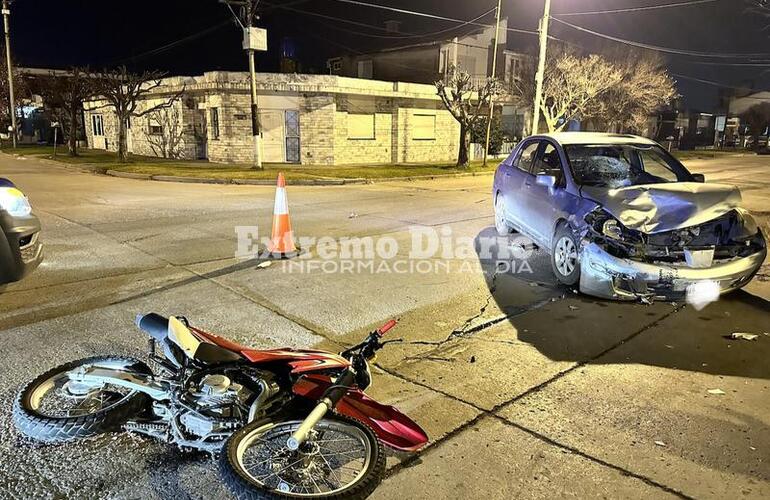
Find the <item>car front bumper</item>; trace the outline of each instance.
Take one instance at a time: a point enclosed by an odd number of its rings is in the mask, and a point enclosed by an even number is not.
[[[766,245],[759,251],[746,257],[719,262],[707,268],[691,268],[684,265],[650,264],[612,256],[593,241],[582,246],[580,258],[580,291],[594,296],[619,300],[637,300],[641,298],[671,300],[678,300],[685,297],[688,286],[701,282],[713,282],[718,284],[720,293],[724,293],[743,287],[751,280],[762,264],[767,254]]]
[[[33,215],[18,217],[13,217],[4,211],[0,211],[0,284],[18,281],[31,272],[43,261],[43,246],[39,238],[41,228],[39,220]]]

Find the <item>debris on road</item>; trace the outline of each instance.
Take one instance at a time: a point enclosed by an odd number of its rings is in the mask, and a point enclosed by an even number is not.
[[[570,310],[575,311],[575,310],[579,310],[579,307],[574,305],[570,305],[568,306]]]
[[[358,217],[358,214],[354,212],[351,212],[348,217],[348,219],[353,219]]]
[[[652,298],[648,296],[640,295],[639,297],[640,303],[644,304],[645,305],[650,305],[653,303],[653,299]]]
[[[256,265],[257,268],[266,268],[272,265],[272,261],[263,261]]]
[[[716,388],[717,389],[711,389],[707,390],[708,393],[714,395],[725,395],[726,393],[720,389]]]
[[[472,355],[470,359],[470,363],[475,363],[476,361],[476,360],[475,356]]]
[[[740,340],[753,341],[759,338],[759,334],[754,334],[743,332],[734,332],[726,338]]]
[[[666,443],[662,441],[657,440],[653,442],[655,443],[654,444],[661,447],[666,447]]]

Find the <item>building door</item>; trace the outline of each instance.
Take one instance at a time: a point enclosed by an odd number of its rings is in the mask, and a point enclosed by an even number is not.
[[[286,145],[285,149],[286,153],[286,162],[293,163],[300,163],[300,135],[299,112],[296,110],[285,110],[285,137]]]
[[[93,140],[92,148],[97,149],[107,149],[106,138],[104,132],[103,114],[92,114],[91,117],[92,134]]]
[[[206,110],[196,109],[193,113],[193,132],[195,143],[195,151],[196,159],[207,159],[207,139],[206,114]]]
[[[262,139],[263,162],[280,163],[284,162],[284,114],[282,110],[259,110],[259,116]]]

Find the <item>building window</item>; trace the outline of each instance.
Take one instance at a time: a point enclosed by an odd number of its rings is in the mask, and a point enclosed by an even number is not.
[[[439,72],[443,74],[447,73],[451,65],[450,48],[441,48],[439,56]]]
[[[364,78],[369,79],[373,78],[373,60],[365,60],[363,61],[359,61],[357,66],[358,72],[357,74],[358,78]]]
[[[163,133],[163,129],[162,125],[155,119],[151,118],[148,120],[149,134],[152,135],[162,135]]]
[[[94,136],[104,136],[103,117],[101,114],[92,115],[92,130]]]
[[[334,59],[329,59],[327,62],[327,67],[329,68],[330,72],[335,73],[341,71],[342,67],[342,59],[340,58],[332,58]]]
[[[414,114],[412,118],[412,138],[416,140],[435,140],[436,124],[436,114]]]
[[[506,62],[506,70],[505,79],[508,83],[517,81],[521,79],[521,74],[523,69],[522,66],[523,61],[515,57],[509,57]]]
[[[375,139],[375,114],[348,114],[348,139]]]
[[[211,123],[212,139],[219,139],[220,135],[219,120],[218,108],[210,108],[210,119]]]

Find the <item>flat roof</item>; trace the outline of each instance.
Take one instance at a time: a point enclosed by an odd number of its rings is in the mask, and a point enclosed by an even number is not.
[[[551,138],[562,145],[579,144],[647,144],[654,145],[656,142],[644,137],[628,134],[605,133],[589,132],[560,132],[558,133],[539,134],[539,136]]]

